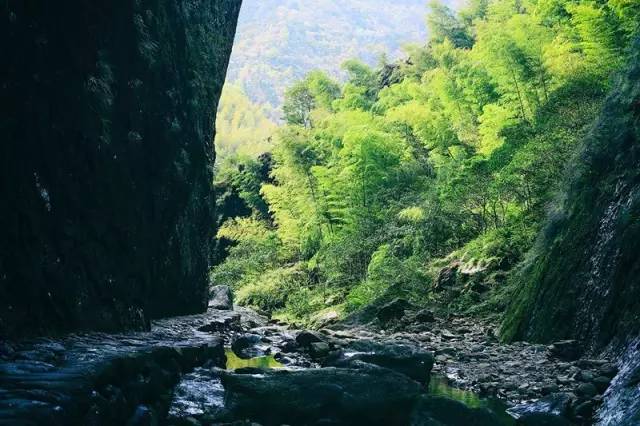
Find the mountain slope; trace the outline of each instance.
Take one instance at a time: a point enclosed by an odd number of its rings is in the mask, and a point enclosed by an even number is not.
[[[268,103],[276,107],[280,105],[285,87],[312,69],[337,70],[344,60],[357,57],[373,65],[383,51],[393,57],[399,55],[401,46],[408,42],[424,42],[426,35],[424,20],[427,3],[423,0],[403,0],[392,2],[381,0],[355,0],[351,1],[321,0],[245,0],[241,13],[237,36],[228,73],[228,81],[241,83],[249,98],[255,103]]]

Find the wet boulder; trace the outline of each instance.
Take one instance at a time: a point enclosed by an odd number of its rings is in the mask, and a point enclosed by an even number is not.
[[[401,298],[397,298],[381,307],[376,314],[377,319],[382,323],[385,324],[392,320],[400,319],[405,316],[405,311],[412,305],[406,300]]]
[[[313,359],[320,359],[326,357],[330,351],[330,347],[328,343],[322,342],[315,342],[310,345],[309,353]]]
[[[417,349],[411,346],[391,343],[387,344],[364,340],[351,342],[341,350],[331,355],[325,360],[324,365],[328,366],[357,368],[363,364],[370,364],[393,370],[421,383],[428,383],[434,360],[433,353]]]
[[[421,386],[407,377],[390,370],[372,366],[356,369],[330,368],[283,371],[270,370],[257,374],[242,374],[224,373],[221,379],[226,391],[225,403],[228,414],[225,420],[250,419],[266,425],[295,424],[363,424],[374,425],[407,424],[409,414],[421,391]]]
[[[422,396],[415,406],[411,415],[410,426],[493,426],[503,424],[498,417],[487,409],[477,408],[470,408],[461,402],[444,397],[430,396]]]
[[[255,334],[245,334],[235,338],[232,342],[231,348],[238,357],[247,359],[259,355],[259,351],[256,347],[256,345],[260,344],[262,340],[262,336]]]
[[[551,344],[548,348],[550,355],[556,358],[568,361],[573,361],[577,360],[580,356],[582,351],[579,343],[575,340],[563,340]]]
[[[423,309],[419,311],[413,316],[413,318],[414,322],[423,323],[430,323],[435,321],[435,317],[433,312],[429,309]]]
[[[233,294],[231,288],[223,285],[211,287],[210,294],[210,299],[208,305],[209,309],[228,310],[233,310]]]
[[[296,335],[295,340],[298,345],[305,348],[309,348],[312,343],[324,342],[325,338],[319,333],[311,331],[302,331]]]

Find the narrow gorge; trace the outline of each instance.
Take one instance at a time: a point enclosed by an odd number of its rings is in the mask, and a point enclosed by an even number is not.
[[[381,25],[385,13],[409,19],[420,6],[415,0],[364,7],[321,1],[300,1],[211,0],[35,1],[6,0],[0,7],[1,85],[0,156],[0,426],[277,426],[281,425],[516,426],[640,426],[640,9],[633,2],[564,0],[433,2],[427,10],[428,42],[409,47],[401,58],[344,62],[341,73],[315,69],[343,46],[322,50],[332,33],[358,44],[374,30],[393,31],[393,47],[405,33],[394,22]],[[238,76],[267,91],[282,113],[251,98],[237,81],[225,98],[222,92],[233,50],[249,64],[233,64]],[[216,139],[216,112],[222,96],[225,132],[239,132]],[[261,147],[259,153],[230,144],[226,138]],[[261,38],[288,42],[264,51]],[[279,93],[294,71],[305,76]],[[374,58],[375,45],[357,47]],[[224,144],[218,160],[214,144]],[[261,79],[276,75],[277,85]]]

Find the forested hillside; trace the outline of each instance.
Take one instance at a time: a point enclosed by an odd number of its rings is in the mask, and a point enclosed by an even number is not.
[[[330,0],[246,0],[243,5],[239,22],[237,36],[228,73],[228,81],[239,82],[247,95],[255,103],[266,103],[276,108],[281,107],[285,88],[311,70],[322,69],[335,76],[339,74],[341,62],[356,56],[372,66],[383,53],[395,57],[399,55],[403,44],[423,42],[426,36],[424,24],[425,0],[403,0],[392,2],[380,0],[361,0],[345,2]]]
[[[236,39],[227,77],[228,85],[221,99],[216,146],[221,158],[238,150],[247,154],[247,145],[251,153],[271,148],[263,139],[264,132],[270,132],[271,123],[280,123],[282,116],[281,110],[285,89],[312,70],[321,69],[336,78],[343,79],[345,74],[340,65],[349,58],[359,58],[369,65],[376,65],[383,54],[392,59],[404,56],[403,46],[407,44],[424,43],[426,36],[424,21],[426,10],[424,0],[404,0],[391,2],[380,0],[361,0],[345,2],[332,0],[245,0],[242,8]],[[258,110],[268,118],[269,122],[255,116]]]
[[[6,102],[0,124],[0,425],[184,426],[245,425],[488,426],[640,426],[640,0],[468,0],[466,5],[410,0],[236,0],[35,1],[6,0],[0,8],[1,100]],[[244,13],[229,82],[223,87],[241,5]],[[414,42],[400,58],[398,53],[404,42]]]
[[[275,315],[309,323],[355,312],[366,306],[401,296],[419,305],[435,302],[444,309],[489,315],[503,313],[518,285],[513,276],[557,200],[557,193],[571,170],[576,153],[599,111],[618,71],[625,65],[640,16],[638,2],[619,0],[600,1],[546,0],[474,0],[457,12],[432,3],[427,20],[430,42],[413,52],[409,60],[372,67],[354,59],[342,65],[349,77],[344,85],[324,72],[313,72],[287,89],[282,114],[287,120],[274,137],[273,161],[270,179],[259,176],[263,166],[253,159],[235,159],[218,179],[236,192],[253,211],[253,215],[228,219],[218,236],[235,242],[227,259],[212,272],[213,281],[235,287],[239,301]]]

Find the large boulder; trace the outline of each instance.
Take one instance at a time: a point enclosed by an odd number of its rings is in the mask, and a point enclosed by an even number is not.
[[[578,342],[574,340],[564,340],[555,342],[548,347],[549,353],[552,356],[558,358],[562,360],[570,361],[574,361],[578,359],[582,352],[581,348]]]
[[[393,370],[421,383],[428,383],[435,358],[431,352],[423,351],[407,345],[389,343],[385,344],[364,340],[352,342],[341,350],[331,355],[323,364],[327,366],[359,368],[363,363]]]
[[[233,310],[233,292],[229,286],[222,285],[218,285],[211,288],[210,293],[210,297],[208,305],[209,309],[228,310]]]
[[[309,348],[312,343],[317,343],[324,342],[325,338],[319,333],[312,331],[301,331],[296,335],[295,340],[298,345],[304,348]]]
[[[358,369],[327,368],[286,371],[265,371],[260,374],[239,374],[225,373],[222,377],[222,382],[226,390],[226,408],[229,412],[227,420],[248,419],[267,425],[294,424],[341,424],[396,425],[407,424],[410,411],[421,392],[421,386],[407,377],[387,369],[371,366]]]
[[[231,347],[234,353],[239,357],[243,359],[248,359],[254,357],[264,354],[255,346],[260,344],[262,340],[262,336],[255,334],[243,334],[245,335],[238,336],[234,338]]]
[[[407,300],[400,298],[398,298],[382,306],[378,311],[376,315],[377,319],[382,323],[385,324],[392,320],[396,319],[401,319],[405,315],[405,311],[411,306]]]
[[[444,397],[434,396],[423,396],[415,406],[411,415],[410,426],[497,426],[505,423],[489,410],[482,408],[470,408],[461,402]]]

